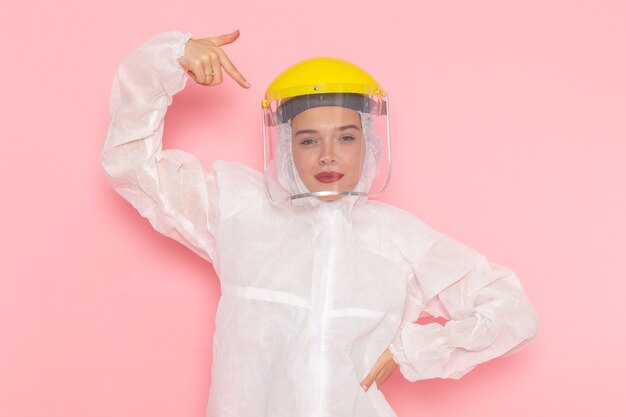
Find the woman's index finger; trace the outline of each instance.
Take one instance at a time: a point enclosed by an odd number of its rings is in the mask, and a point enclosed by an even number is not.
[[[245,88],[249,88],[251,86],[244,77],[230,60],[226,54],[222,50],[220,56],[220,61],[224,69],[229,75],[232,78],[240,85]]]

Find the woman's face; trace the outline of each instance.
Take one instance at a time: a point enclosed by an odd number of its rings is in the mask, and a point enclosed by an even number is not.
[[[359,113],[351,109],[335,106],[325,106],[308,109],[293,117],[291,124],[292,132],[292,153],[295,166],[302,181],[310,192],[327,191],[353,191],[359,181],[363,166],[365,155],[365,142]],[[341,195],[320,197],[321,200],[330,201],[338,199]]]

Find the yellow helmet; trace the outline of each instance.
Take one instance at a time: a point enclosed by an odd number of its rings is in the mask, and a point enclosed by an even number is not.
[[[270,123],[284,122],[305,108],[326,105],[338,105],[368,112],[376,112],[383,115],[386,110],[384,105],[386,93],[375,79],[368,73],[361,68],[347,61],[335,58],[325,57],[318,57],[305,60],[295,64],[284,71],[273,81],[267,89],[261,107],[270,111]],[[298,96],[302,100],[295,100]]]
[[[378,96],[385,96],[385,92],[376,80],[368,73],[356,65],[341,59],[325,57],[306,59],[290,67],[280,74],[267,88],[263,102],[265,108],[269,102],[302,95],[326,93],[354,93]]]

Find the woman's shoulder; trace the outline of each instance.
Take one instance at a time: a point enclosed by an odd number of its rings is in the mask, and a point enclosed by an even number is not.
[[[389,249],[395,251],[399,250],[403,254],[405,259],[412,259],[420,256],[428,251],[440,238],[440,233],[430,226],[423,220],[419,217],[401,208],[380,201],[370,200],[364,206],[363,221],[368,220],[376,223],[374,226],[380,235],[382,240]]]
[[[212,168],[216,175],[217,181],[230,181],[241,182],[245,184],[249,184],[252,186],[264,186],[264,177],[262,173],[238,161],[230,161],[218,160],[213,163]]]
[[[378,211],[377,218],[381,219],[381,228],[389,240],[395,242],[402,248],[413,250],[417,247],[428,250],[431,256],[444,258],[441,263],[446,263],[452,260],[459,262],[463,260],[469,260],[473,262],[482,257],[481,253],[453,237],[431,226],[420,218],[403,209],[378,201],[371,201],[371,209]]]
[[[375,213],[377,218],[388,226],[405,227],[414,228],[426,232],[434,232],[434,230],[423,220],[417,216],[405,210],[393,205],[377,200],[368,200],[366,205],[366,210],[370,211],[370,215]]]
[[[244,207],[267,200],[267,194],[265,183],[264,175],[260,172],[240,162],[218,160],[213,163],[211,171],[215,178],[216,185],[218,189],[220,210],[221,213],[226,215],[239,210]]]

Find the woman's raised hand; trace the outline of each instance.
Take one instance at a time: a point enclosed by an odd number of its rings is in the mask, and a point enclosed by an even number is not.
[[[232,33],[215,37],[210,37],[198,39],[191,39],[186,43],[184,54],[178,61],[179,63],[198,84],[209,86],[217,85],[223,82],[223,78],[222,69],[241,86],[248,89],[251,86],[233,64],[226,54],[220,47],[234,42],[239,36],[239,30]]]

